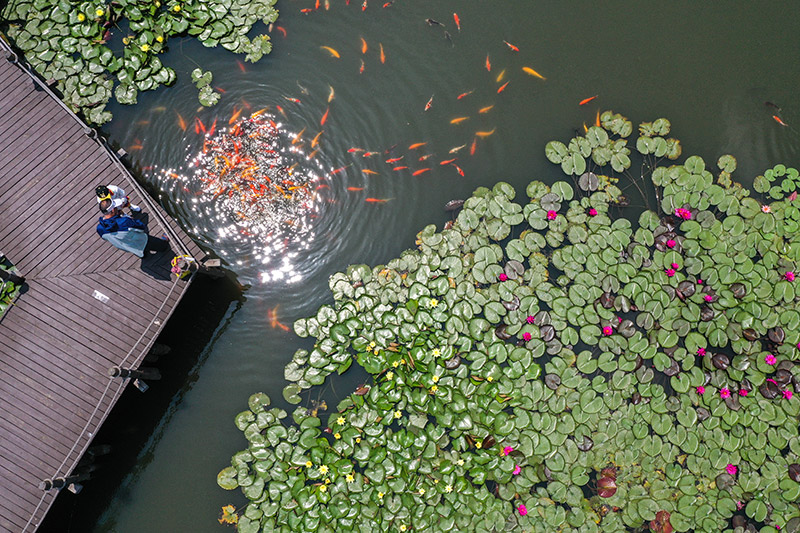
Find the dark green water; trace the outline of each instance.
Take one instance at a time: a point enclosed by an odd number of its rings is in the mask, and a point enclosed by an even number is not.
[[[137,532],[223,531],[216,521],[221,505],[244,502],[239,492],[223,492],[215,483],[216,474],[246,442],[232,422],[252,392],[263,391],[278,399],[283,385],[282,368],[304,341],[271,325],[267,314],[277,307],[277,319],[286,324],[313,313],[320,304],[330,302],[327,277],[351,263],[381,264],[413,245],[414,235],[428,223],[440,227],[449,217],[441,208],[449,199],[465,197],[477,187],[505,180],[520,190],[533,178],[552,183],[561,173],[544,158],[544,144],[551,139],[567,140],[600,110],[614,109],[636,122],[667,116],[687,155],[699,154],[711,165],[721,154],[732,153],[740,164],[734,177],[745,183],[776,162],[800,165],[800,111],[796,89],[800,76],[800,14],[793,3],[579,2],[396,0],[389,9],[372,0],[365,12],[358,1],[330,0],[330,9],[302,16],[299,9],[313,7],[313,0],[281,1],[278,5],[287,36],[274,32],[274,53],[242,71],[235,57],[222,50],[207,50],[193,41],[173,42],[164,61],[178,70],[180,85],[140,97],[138,106],[113,109],[116,117],[107,130],[113,140],[130,149],[133,163],[141,168],[150,187],[162,191],[161,201],[205,246],[223,256],[246,289],[241,305],[230,305],[216,334],[200,355],[187,383],[177,392],[132,469],[104,506],[94,531]],[[162,171],[188,176],[187,162],[203,145],[191,122],[196,115],[206,124],[225,124],[244,99],[253,111],[278,104],[287,112],[281,126],[295,133],[305,128],[306,145],[320,129],[319,122],[327,106],[331,107],[318,152],[308,168],[322,172],[348,165],[348,169],[327,179],[308,230],[257,259],[260,242],[222,239],[217,231],[227,223],[192,207],[192,197]],[[199,65],[214,72],[214,85],[226,91],[216,108],[199,110],[189,72]],[[407,171],[393,171],[382,159],[402,156],[409,169],[433,168],[416,178]],[[329,399],[346,394],[359,377],[346,377],[324,392]],[[472,142],[476,130],[496,133],[478,141],[473,157],[468,146],[451,156],[449,149]],[[776,102],[788,127],[777,125],[764,101]],[[441,28],[425,25],[426,17],[443,22],[452,37],[452,47]],[[382,153],[367,159],[347,151],[352,146]],[[464,175],[437,162],[455,157]],[[543,80],[524,74],[522,66],[532,67],[548,79]],[[178,112],[190,124],[185,134],[177,125]],[[319,47],[330,46],[342,55],[336,60]],[[392,199],[385,203],[366,203],[366,197]],[[453,11],[461,17],[461,32],[454,27]],[[471,118],[455,126],[449,120],[463,115]],[[582,107],[577,102],[594,95],[599,98]],[[379,62],[379,42],[383,45],[387,61]],[[335,99],[328,104],[329,86],[335,88]],[[502,40],[515,44],[521,51],[514,53]],[[370,47],[362,56],[360,36]],[[425,142],[421,149],[410,151],[408,145]],[[491,73],[484,68],[487,53],[492,64]],[[492,105],[490,112],[478,115],[477,109]],[[422,110],[433,94],[433,108]],[[397,143],[391,156],[382,152]]]

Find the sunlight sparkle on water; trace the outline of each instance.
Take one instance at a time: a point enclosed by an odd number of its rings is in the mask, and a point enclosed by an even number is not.
[[[259,265],[259,278],[264,282],[295,283],[302,280],[301,270],[293,263],[299,256],[298,251],[308,249],[315,238],[313,222],[320,212],[320,199],[314,187],[324,172],[314,158],[305,153],[300,134],[287,131],[271,114],[257,112],[212,136],[205,136],[201,150],[188,158],[188,171],[183,173],[165,169],[161,176],[164,188],[179,197],[179,201],[204,218],[209,226],[194,231],[223,258],[237,265]]]

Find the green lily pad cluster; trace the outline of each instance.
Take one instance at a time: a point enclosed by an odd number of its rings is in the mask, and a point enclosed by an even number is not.
[[[221,46],[233,52],[246,54],[246,60],[255,62],[271,51],[271,42],[265,33],[251,38],[247,35],[258,20],[271,25],[279,14],[274,8],[274,0],[10,0],[1,13],[2,27],[15,46],[21,50],[32,67],[46,80],[54,80],[58,90],[73,111],[82,113],[87,121],[94,124],[103,124],[111,119],[111,114],[105,108],[112,95],[122,104],[136,104],[138,92],[152,90],[162,85],[171,86],[176,80],[175,71],[161,62],[159,55],[167,50],[169,37],[185,35],[195,36],[207,47]],[[123,53],[115,53],[108,44],[113,28],[126,24],[130,33],[122,39]],[[200,89],[200,102],[204,105],[213,105],[219,97],[209,86]]]
[[[5,280],[0,277],[0,318],[11,305],[20,292],[21,286],[12,280]],[[0,253],[0,270],[14,274],[19,275],[19,273],[15,267]]]
[[[235,419],[250,444],[219,474],[218,483],[225,489],[240,487],[250,501],[239,520],[238,531],[518,531],[553,532],[678,531],[775,533],[800,530],[800,449],[798,396],[800,323],[793,274],[800,256],[800,236],[786,228],[793,208],[789,199],[762,204],[729,178],[736,160],[722,156],[716,177],[697,155],[667,167],[659,162],[680,155],[680,142],[664,139],[670,124],[664,119],[642,124],[636,146],[648,171],[645,186],[659,198],[658,212],[646,210],[633,221],[623,216],[621,192],[610,177],[599,178],[595,150],[608,149],[598,160],[625,169],[631,122],[606,111],[600,127],[567,144],[549,143],[545,154],[571,176],[591,156],[594,167],[571,183],[531,181],[522,205],[509,183],[476,189],[449,230],[428,226],[418,234],[417,247],[382,266],[355,265],[329,279],[334,302],[293,326],[297,335],[316,339],[312,350],[298,350],[285,368],[285,400],[299,404],[302,392],[357,364],[369,374],[369,380],[344,399],[325,421],[306,408],[296,408],[291,419],[259,392]]]

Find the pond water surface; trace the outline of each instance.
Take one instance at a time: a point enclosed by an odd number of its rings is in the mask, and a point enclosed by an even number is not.
[[[598,110],[614,109],[636,122],[667,116],[687,155],[699,154],[710,164],[727,152],[737,157],[740,166],[733,177],[745,183],[774,163],[800,166],[800,108],[797,98],[800,13],[793,2],[758,3],[741,1],[700,4],[693,2],[548,2],[484,0],[397,0],[385,9],[375,0],[364,11],[358,1],[328,0],[319,11],[301,15],[315,0],[280,0],[279,30],[273,32],[274,51],[257,64],[239,64],[239,58],[221,49],[209,50],[190,39],[172,41],[163,62],[177,69],[180,81],[175,87],[140,96],[136,107],[114,106],[115,120],[105,128],[111,139],[130,151],[132,161],[161,202],[204,246],[224,258],[244,289],[240,304],[232,305],[177,393],[129,473],[112,492],[79,503],[92,519],[90,527],[72,514],[70,531],[127,532],[221,532],[217,519],[221,505],[245,502],[241,494],[217,488],[216,474],[247,441],[232,423],[252,392],[265,391],[277,400],[284,385],[282,368],[304,341],[280,326],[314,313],[319,305],[332,302],[327,277],[353,263],[381,264],[413,245],[415,234],[427,224],[443,225],[450,217],[442,208],[449,199],[466,197],[477,187],[505,180],[521,191],[532,178],[552,183],[561,173],[544,158],[544,143],[553,139],[568,140],[584,123],[592,125]],[[305,131],[297,143],[309,154],[311,139],[321,130],[315,157],[301,162],[295,171],[318,174],[321,187],[313,212],[297,217],[303,221],[276,238],[221,231],[232,223],[195,204],[188,163],[202,149],[203,138],[195,133],[194,119],[224,128],[237,110],[244,116],[267,106],[287,133]],[[214,72],[213,86],[225,91],[217,107],[200,110],[189,74],[197,65]],[[344,376],[322,393],[330,402],[352,390],[359,376]],[[779,126],[765,100],[777,104],[788,127]],[[469,152],[477,130],[494,134],[477,140],[474,155]],[[526,66],[535,69],[546,81],[521,71]],[[351,147],[380,153],[366,158]],[[464,175],[453,165],[438,164],[453,157]],[[596,94],[598,98],[581,107],[577,103]],[[457,30],[452,13],[458,12],[462,28]],[[178,114],[189,124],[185,132],[179,126]],[[334,58],[323,46],[334,48],[341,56]],[[445,25],[426,25],[428,17]],[[383,161],[403,156],[393,166]],[[412,171],[432,169],[415,177]]]

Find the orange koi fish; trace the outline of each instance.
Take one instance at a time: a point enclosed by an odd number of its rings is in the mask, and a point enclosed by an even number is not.
[[[148,120],[141,120],[136,122],[136,125],[142,126],[146,126],[150,124],[150,121]]]
[[[223,94],[227,93],[225,92],[227,91],[220,87],[215,87],[213,88]]]
[[[386,59],[382,43],[379,43],[380,53],[380,60],[382,64],[384,64]]]
[[[515,52],[519,52],[519,48],[516,46],[512,44],[507,41],[503,40],[503,41],[511,50]]]
[[[378,175],[379,173],[373,170],[369,169],[362,169],[362,171],[364,174],[371,175]]]
[[[523,67],[522,70],[528,74],[539,78],[543,80],[546,80],[546,78],[537,72],[533,69],[529,67]]]
[[[347,190],[350,191],[363,191],[364,189],[364,187],[347,187]]]
[[[187,128],[187,126],[186,122],[182,116],[178,113],[176,112],[178,123],[179,128],[183,131],[185,132]]]
[[[273,328],[279,328],[286,332],[287,332],[291,329],[289,327],[279,322],[277,318],[277,314],[278,306],[275,306],[273,309],[268,311],[268,318],[270,322],[270,326]]]
[[[422,174],[426,172],[432,170],[429,168],[425,168],[416,171],[412,173],[412,176],[417,176]]]
[[[247,71],[246,67],[245,66],[241,61],[237,60],[237,63],[239,68],[242,73],[246,73]]]
[[[432,107],[433,101],[434,96],[432,95],[428,102],[426,104],[424,108],[424,111],[427,111]]]
[[[469,117],[465,117],[459,117],[455,118],[450,121],[451,124],[459,124],[464,121],[469,119]]]
[[[595,126],[597,127],[601,127],[601,125],[600,116],[599,109],[596,114]]]
[[[360,74],[364,72],[365,68],[365,64],[362,58],[360,65],[359,71],[359,75]]]
[[[333,57],[338,59],[340,56],[339,52],[331,47],[327,46],[321,46],[320,48],[326,51]]]
[[[233,124],[239,117],[242,112],[243,108],[244,107],[238,108],[234,107],[234,110],[232,115],[230,119],[229,120],[229,124]]]
[[[366,54],[368,47],[366,40],[362,37],[360,37],[362,45],[361,50],[362,54]]]
[[[491,105],[480,109],[479,112],[480,114],[484,114],[489,112],[494,106],[495,105]]]
[[[293,145],[300,141],[301,138],[306,128],[304,127],[300,132],[296,134],[294,138],[291,142]]]
[[[328,188],[330,187],[326,184],[320,184],[314,189],[316,190],[320,190],[324,188]]]
[[[276,24],[275,29],[277,30],[281,33],[284,38],[288,37],[287,36],[287,32],[286,29],[281,26],[277,26]]]
[[[458,101],[459,100],[473,93],[474,91],[475,90],[470,90],[470,91],[463,93],[457,96]]]
[[[496,79],[496,83],[500,83],[504,78],[506,71],[504,68],[497,77]]]
[[[251,118],[255,118],[259,116],[265,112],[269,108],[263,108],[251,114]]]
[[[285,96],[283,98],[288,101],[293,103],[300,104],[301,102],[301,100],[293,97],[289,97]]]
[[[588,128],[585,122],[583,122],[583,128],[585,133],[588,133]]]
[[[583,99],[579,103],[580,106],[584,105],[590,102],[598,97],[598,95],[596,95],[591,97]]]
[[[498,94],[504,91],[507,86],[510,82],[509,80],[508,82],[507,82],[498,88],[497,92]]]
[[[329,113],[329,107],[327,107],[325,112],[320,121],[320,125],[323,126],[327,120]]]
[[[453,13],[454,21],[457,27],[458,31],[461,31],[460,20],[458,16],[457,13]]]
[[[773,115],[772,118],[778,123],[782,126],[786,127],[788,126],[781,118],[776,115]]]
[[[401,157],[392,158],[385,161],[388,164],[392,164],[401,160],[405,157],[403,156],[399,156]]]
[[[465,175],[463,170],[457,165],[453,164],[452,166],[454,166],[458,172],[462,177]]]
[[[129,147],[129,151],[137,151],[142,149],[143,147],[141,139],[136,138],[133,145]]]
[[[329,104],[335,97],[335,92],[333,87],[329,85],[330,90],[327,101]]]
[[[485,64],[487,71],[491,71],[491,65],[489,56],[487,53]]]
[[[409,146],[409,150],[411,150],[419,148],[427,144],[426,142],[422,142],[418,143],[415,143]]]
[[[366,198],[365,201],[369,203],[385,203],[391,200],[392,200],[392,198],[384,199],[373,198],[369,197],[371,198]]]
[[[390,0],[389,2],[384,3],[382,7],[385,8],[387,8],[391,6],[394,2],[394,0]]]
[[[396,171],[403,170],[409,168],[406,166],[397,166],[399,167],[395,167],[391,170]]]
[[[320,6],[320,0],[316,0],[315,4],[315,8],[313,9],[318,10]]]
[[[343,171],[352,165],[348,165],[341,167],[340,167],[329,172],[329,175],[334,175]]]
[[[195,117],[195,130],[198,135],[201,131],[205,134],[207,131],[205,126],[201,120],[199,118]]]
[[[287,117],[286,113],[280,105],[276,105],[276,108],[281,114],[285,118]]]
[[[320,137],[323,133],[323,131],[321,131],[312,139],[311,143],[311,147],[314,148],[318,143]]]
[[[312,159],[318,154],[318,150],[315,150],[309,154],[308,159]]]
[[[477,136],[473,141],[470,147],[470,155],[474,155],[476,151],[477,145]]]
[[[357,148],[351,148],[347,150],[348,153],[361,152],[365,151],[363,150],[365,149]]]
[[[450,164],[457,160],[457,158],[452,158],[454,159],[445,160],[440,162],[439,164],[441,165],[445,165]]]
[[[213,136],[217,124],[217,120],[215,117],[214,121],[211,126],[208,130],[207,135],[209,136]]]
[[[314,11],[314,9],[310,8],[305,8],[300,10],[301,13],[306,14]]]
[[[364,158],[372,157],[372,156],[380,154],[378,153],[380,152],[367,151],[361,156]]]

